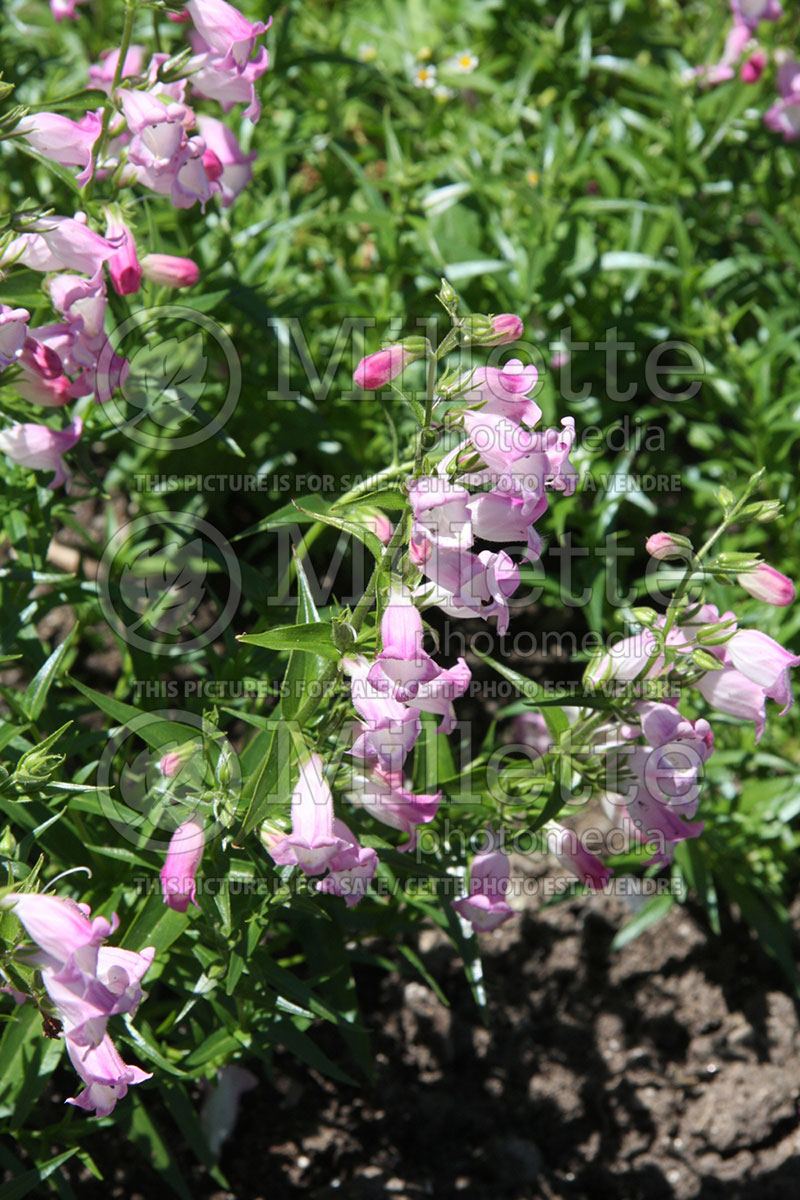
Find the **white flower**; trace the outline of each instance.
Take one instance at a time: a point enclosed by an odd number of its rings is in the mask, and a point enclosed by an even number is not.
[[[470,50],[465,50],[460,52],[447,62],[447,66],[451,69],[463,74],[468,74],[473,72],[479,64],[479,58]]]
[[[441,103],[445,103],[454,97],[456,94],[455,90],[443,84],[437,84],[433,89],[433,95],[435,99]]]
[[[433,89],[436,85],[436,79],[437,71],[435,65],[422,65],[414,72],[413,79],[414,85],[419,88]]]

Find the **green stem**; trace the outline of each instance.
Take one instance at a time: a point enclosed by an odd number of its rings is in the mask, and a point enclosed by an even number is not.
[[[435,352],[430,351],[427,360],[426,387],[426,396],[424,416],[414,460],[413,479],[417,479],[421,475],[423,460],[425,452],[430,447],[426,444],[431,427],[434,400],[437,369],[441,349],[441,345]]]
[[[94,166],[95,171],[100,163],[107,144],[110,124],[112,115],[115,109],[115,96],[123,76],[124,64],[131,44],[135,14],[135,5],[134,0],[125,0],[125,9],[124,22],[119,54],[110,91],[104,103],[101,131],[93,152]],[[87,185],[86,192],[87,200],[90,196],[95,173]]]

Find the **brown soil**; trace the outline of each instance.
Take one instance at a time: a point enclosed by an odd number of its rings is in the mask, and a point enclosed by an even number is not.
[[[635,906],[631,898],[603,895],[571,899],[545,909],[534,901],[517,919],[483,939],[489,1025],[484,1025],[454,953],[437,931],[423,933],[417,950],[452,1002],[446,1009],[423,982],[367,969],[358,975],[364,1017],[374,1033],[376,1084],[368,1090],[343,1087],[309,1071],[286,1054],[277,1055],[274,1087],[266,1082],[245,1096],[235,1132],[223,1150],[220,1165],[231,1187],[226,1192],[186,1157],[186,1178],[194,1198],[269,1200],[307,1196],[313,1200],[474,1196],[475,1200],[725,1198],[732,1200],[795,1200],[800,1193],[800,1135],[797,1100],[800,1084],[800,1023],[779,970],[729,914],[721,938],[710,938],[688,910],[676,905],[664,921],[618,952],[609,951],[613,935]],[[73,1175],[81,1200],[151,1196],[154,1177],[103,1135],[90,1145],[106,1176],[105,1184]],[[321,1029],[318,1038],[329,1054],[337,1055],[337,1043]]]

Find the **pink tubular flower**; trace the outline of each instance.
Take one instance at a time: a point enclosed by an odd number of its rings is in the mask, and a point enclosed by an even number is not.
[[[180,913],[186,913],[191,902],[197,907],[195,875],[202,858],[205,840],[203,823],[196,820],[191,819],[184,822],[176,829],[171,838],[166,860],[162,869],[160,877],[164,901],[172,909]]]
[[[311,876],[321,874],[335,856],[346,848],[346,843],[333,832],[333,798],[323,773],[323,762],[319,755],[313,753],[308,760],[299,766],[299,779],[292,795],[292,833],[274,842],[268,852],[277,864],[299,866],[305,874]]]
[[[144,277],[150,281],[162,286],[179,288],[192,286],[198,282],[200,273],[199,268],[193,260],[177,256],[153,253],[145,255],[141,260],[141,266]]]
[[[0,907],[12,909],[30,937],[53,962],[61,964],[71,955],[89,948],[96,950],[102,943],[119,926],[116,916],[110,921],[103,917],[90,919],[85,907],[79,905],[72,900],[42,893],[11,894],[0,900]]]
[[[495,835],[487,828],[488,849],[475,855],[470,868],[468,894],[453,901],[453,906],[460,915],[470,922],[477,932],[490,932],[517,914],[505,898],[510,886],[510,866],[508,857],[501,848],[494,849]]]
[[[317,890],[345,898],[346,907],[351,907],[359,902],[366,893],[368,884],[375,874],[378,862],[378,857],[375,849],[362,847],[344,822],[335,818],[333,824],[333,833],[345,846],[328,861],[329,874],[315,884]]]
[[[365,724],[348,753],[371,763],[379,763],[384,770],[393,771],[401,769],[407,755],[421,733],[421,723],[417,712],[407,708],[387,692],[375,686],[369,678],[372,668],[363,655],[353,659],[343,659],[343,666],[351,681],[352,704]]]
[[[198,37],[193,37],[193,44],[197,52],[187,65],[191,73],[189,81],[194,92],[204,98],[214,100],[219,103],[225,113],[238,104],[244,105],[243,115],[255,124],[261,117],[261,103],[255,91],[255,83],[268,70],[269,60],[267,49],[259,47],[257,54],[241,71],[236,67],[225,69],[221,68],[222,59]]]
[[[30,313],[25,308],[12,308],[0,302],[0,370],[8,366],[20,357],[27,335],[27,323],[30,319]]]
[[[660,561],[675,558],[683,558],[687,557],[688,542],[676,539],[672,534],[665,532],[660,532],[650,536],[646,541],[645,548],[648,554],[653,558]]]
[[[544,486],[572,495],[577,485],[577,471],[568,458],[575,436],[574,418],[563,417],[560,430],[552,428],[533,433],[508,418],[482,409],[479,413],[467,410],[463,418],[471,446],[487,464],[485,470],[469,473],[468,481],[475,484],[488,483],[519,495],[529,492],[538,494]]]
[[[57,431],[35,423],[16,425],[0,433],[0,451],[17,464],[31,469],[54,471],[54,476],[48,487],[54,489],[63,485],[68,488],[71,477],[62,457],[67,451],[73,448],[80,438],[83,426],[80,418],[76,417],[64,430]]]
[[[42,217],[28,224],[25,232],[10,242],[0,258],[0,267],[13,263],[18,263],[31,269],[46,272],[64,270],[72,270],[93,276],[106,260],[114,254],[117,247],[87,227],[85,213],[77,212],[74,218],[59,216]]]
[[[534,365],[524,366],[520,360],[511,359],[502,368],[480,367],[456,380],[452,390],[459,391],[463,386],[468,389],[458,400],[458,405],[481,406],[481,413],[505,418],[517,424],[522,421],[533,427],[541,417],[541,408],[528,395],[538,383],[538,371]]]
[[[444,548],[467,549],[472,545],[473,539],[470,511],[468,505],[470,497],[467,489],[440,476],[428,476],[415,481],[408,487],[408,494],[414,519],[411,532],[412,538],[418,539],[424,537]]]
[[[96,1113],[97,1118],[107,1116],[114,1110],[117,1101],[125,1097],[128,1087],[138,1084],[150,1078],[152,1074],[123,1062],[110,1037],[106,1035],[98,1046],[85,1052],[79,1051],[68,1038],[67,1048],[72,1064],[86,1085],[85,1089],[76,1097],[70,1098],[65,1102]]]
[[[414,794],[405,788],[402,770],[389,770],[377,765],[367,776],[356,776],[353,790],[347,794],[348,800],[362,808],[383,824],[402,832],[409,837],[408,843],[397,848],[403,852],[413,849],[417,839],[417,827],[434,819],[440,805],[441,791],[434,794]]]
[[[143,271],[138,259],[135,240],[128,226],[112,209],[106,209],[107,222],[106,237],[110,240],[119,243],[119,248],[108,261],[109,272],[115,292],[120,295],[135,294],[140,288]]]
[[[757,599],[775,606],[787,606],[793,602],[796,594],[794,584],[789,578],[766,563],[762,563],[754,568],[737,576],[737,581],[744,590]]]
[[[94,169],[93,152],[102,128],[102,121],[100,113],[87,112],[78,123],[56,113],[41,112],[24,117],[20,122],[16,130],[32,148],[47,158],[63,166],[79,166],[83,168],[76,177],[76,183],[82,188],[92,177]]]
[[[53,377],[48,377],[36,371],[23,370],[19,377],[14,381],[14,385],[19,394],[29,402],[45,407],[61,407],[76,397],[76,388],[71,379],[63,374]],[[90,389],[86,388],[83,394],[87,394]]]
[[[120,54],[120,48],[102,52],[99,64],[91,64],[88,71],[89,85],[110,94]],[[145,47],[138,45],[131,45],[126,54],[121,75],[122,79],[142,74],[144,66]]]
[[[724,646],[732,666],[749,680],[764,689],[765,695],[783,706],[782,715],[791,707],[793,700],[789,670],[800,664],[800,656],[793,655],[772,638],[759,630],[738,630]]]
[[[800,63],[790,56],[784,59],[779,68],[777,80],[780,97],[777,103],[764,113],[764,123],[774,132],[781,133],[788,143],[800,139]]]
[[[613,869],[607,866],[594,854],[583,847],[577,834],[555,822],[548,825],[546,833],[548,849],[567,867],[575,873],[582,883],[592,889],[602,888],[606,886],[613,874]]]
[[[266,24],[260,21],[251,24],[236,8],[222,0],[189,0],[186,8],[200,36],[221,58],[220,69],[235,68],[240,72],[244,70],[253,52],[257,38],[267,31],[271,20]]]
[[[400,345],[394,345],[363,358],[358,365],[354,373],[354,382],[364,390],[376,390],[384,386],[401,374],[405,366],[416,357]]]
[[[56,21],[60,22],[66,18],[73,19],[79,18],[76,9],[77,5],[82,4],[87,2],[87,0],[50,0],[50,6],[51,12]]]
[[[221,190],[221,200],[223,207],[229,207],[252,178],[252,163],[256,157],[256,153],[244,154],[233,132],[222,122],[211,117],[200,115],[198,119],[198,127],[207,147],[207,153],[213,153],[220,167],[218,179]]]
[[[543,546],[542,540],[532,524],[544,514],[548,506],[547,497],[543,489],[539,494],[529,493],[522,497],[511,495],[495,490],[473,497],[468,504],[475,536],[489,541],[507,543],[527,540],[527,548],[524,557],[532,560],[540,557]]]
[[[721,670],[710,671],[697,681],[695,686],[707,702],[720,712],[745,720],[753,720],[755,727],[755,740],[757,744],[764,731],[766,720],[765,690],[730,665]]]
[[[783,15],[783,10],[778,0],[730,0],[730,5],[735,21],[748,25],[753,30],[761,20],[778,21]]]
[[[477,615],[484,619],[497,615],[497,630],[501,637],[507,632],[510,618],[509,601],[519,585],[519,567],[504,550],[498,552],[482,551],[477,556],[468,552],[434,547],[434,551],[421,569],[433,585],[433,589],[423,584],[416,590],[423,606],[436,605],[449,616],[464,618]]]

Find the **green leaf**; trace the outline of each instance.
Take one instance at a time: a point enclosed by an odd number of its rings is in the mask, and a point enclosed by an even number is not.
[[[672,907],[675,902],[675,897],[672,893],[656,894],[647,901],[639,912],[618,931],[611,944],[611,950],[617,951],[637,937],[652,925],[661,920]]]
[[[257,633],[238,635],[236,639],[244,643],[274,650],[286,650],[296,653],[316,654],[334,661],[340,659],[340,652],[333,643],[330,623],[315,621],[306,624],[276,626],[269,630]]]
[[[37,1166],[14,1179],[0,1186],[0,1200],[21,1200],[38,1186],[46,1180],[65,1162],[78,1153],[79,1147],[75,1146],[43,1162]]]
[[[49,657],[31,681],[22,696],[21,705],[26,717],[32,721],[36,721],[41,715],[50,689],[58,675],[59,669],[62,663],[78,629],[76,624]]]

